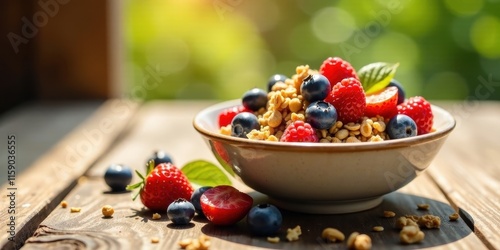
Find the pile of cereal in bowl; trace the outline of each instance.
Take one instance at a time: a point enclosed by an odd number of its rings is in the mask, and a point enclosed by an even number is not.
[[[273,75],[268,82],[267,89],[254,88],[244,93],[241,105],[229,108],[220,113],[218,119],[221,134],[236,137],[267,141],[296,142],[345,143],[356,142],[374,142],[422,135],[433,131],[433,115],[430,103],[421,96],[406,98],[403,87],[394,77],[398,64],[392,64],[379,62],[366,65],[357,71],[346,61],[337,57],[330,57],[323,62],[319,70],[313,70],[307,65],[298,66],[294,75],[289,78],[283,75]]]

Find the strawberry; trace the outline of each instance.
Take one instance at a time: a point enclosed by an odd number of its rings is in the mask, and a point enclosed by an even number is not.
[[[432,129],[433,123],[433,115],[430,103],[421,96],[416,96],[410,98],[403,103],[397,106],[398,114],[404,114],[410,117],[414,120],[417,125],[417,129],[418,135],[428,134]]]
[[[280,139],[281,142],[318,142],[318,136],[317,136],[315,131],[310,124],[305,122],[301,120],[298,120],[288,125]]]
[[[244,112],[253,112],[241,105],[239,106],[235,106],[224,110],[219,114],[218,119],[219,128],[231,124],[232,119],[238,114]]]
[[[362,86],[359,80],[355,78],[346,78],[339,82],[334,85],[331,92],[325,99],[325,101],[333,105],[337,111],[338,115],[338,120],[344,123],[352,122],[356,122],[364,115],[366,106],[366,99],[364,91]]]
[[[366,95],[366,103],[365,116],[372,117],[379,115],[385,118],[385,119],[389,119],[396,115],[397,113],[398,91],[397,87],[392,86],[388,87],[377,93]]]
[[[200,200],[201,206],[203,213],[210,222],[216,225],[232,225],[244,218],[253,205],[253,198],[247,194],[242,192],[231,186],[225,185],[220,185],[207,190],[201,195]]]
[[[351,77],[359,80],[359,79],[355,70],[350,63],[338,57],[330,57],[323,61],[320,67],[319,72],[326,77],[329,81],[332,87],[337,83],[341,81],[346,78],[350,78]]]
[[[174,165],[170,163],[162,163],[154,167],[154,161],[149,161],[148,164],[149,169],[147,177],[145,179],[137,170],[136,172],[142,180],[138,183],[127,186],[127,190],[132,190],[140,187],[139,193],[133,197],[134,201],[139,195],[144,206],[153,211],[160,211],[164,212],[172,202],[179,198],[183,198],[189,200],[194,190],[186,176]]]

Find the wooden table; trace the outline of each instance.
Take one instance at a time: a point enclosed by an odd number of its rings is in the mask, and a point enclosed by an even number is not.
[[[284,221],[280,236],[281,242],[274,244],[261,237],[251,237],[243,221],[231,227],[215,227],[202,218],[196,217],[191,225],[185,227],[173,226],[164,214],[160,220],[151,220],[152,213],[144,209],[139,200],[131,201],[131,193],[110,193],[103,179],[104,170],[112,163],[123,163],[142,170],[146,158],[156,149],[163,149],[170,153],[177,165],[181,166],[193,160],[202,159],[217,162],[191,124],[194,114],[213,102],[193,101],[156,101],[141,104],[124,100],[110,100],[102,105],[88,120],[75,129],[47,153],[40,158],[26,171],[16,176],[13,185],[5,184],[2,188],[0,219],[0,246],[4,249],[61,249],[178,249],[177,241],[187,238],[196,238],[202,234],[210,236],[212,249],[346,249],[345,243],[326,243],[319,238],[324,227],[336,227],[348,235],[354,231],[368,234],[373,240],[373,249],[431,248],[436,249],[500,249],[500,162],[498,155],[500,148],[500,102],[465,103],[461,102],[439,102],[438,104],[453,113],[457,121],[457,126],[428,170],[407,186],[386,196],[382,204],[373,209],[358,213],[339,215],[309,215],[283,211]],[[414,245],[403,245],[399,243],[399,231],[393,227],[396,218],[383,218],[383,210],[393,210],[397,215],[430,213],[442,217],[441,229],[424,229],[426,236],[422,243]],[[299,241],[289,242],[284,238],[286,229],[300,225],[303,230]],[[101,206],[111,204],[116,211],[112,219],[104,219],[101,213]],[[235,186],[254,195],[258,202],[265,201],[265,196],[257,194],[239,182],[232,180]],[[73,213],[59,205],[64,198],[71,207],[81,207],[81,212]],[[448,216],[458,210],[461,218],[454,222],[448,220]],[[418,203],[430,204],[430,211],[417,210]],[[372,232],[372,227],[379,225],[385,228],[384,232]],[[159,243],[150,242],[153,237],[159,237]],[[22,157],[23,152],[17,152],[16,157]],[[6,178],[7,169],[1,175]]]

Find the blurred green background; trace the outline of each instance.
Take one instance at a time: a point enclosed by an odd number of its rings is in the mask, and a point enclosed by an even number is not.
[[[307,64],[317,70],[325,58],[336,55],[348,61],[357,69],[369,63],[380,61],[401,63],[395,76],[406,88],[408,96],[421,95],[429,99],[481,100],[485,99],[500,100],[500,4],[500,0],[429,0],[325,1],[295,0],[291,1],[241,0],[126,0],[124,16],[127,64],[128,92],[130,96],[143,99],[215,99],[224,100],[238,98],[248,89],[254,87],[265,88],[269,76],[279,73],[291,76],[297,65]]]

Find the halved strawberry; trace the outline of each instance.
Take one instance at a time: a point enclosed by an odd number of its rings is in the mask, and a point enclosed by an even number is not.
[[[386,119],[390,119],[397,114],[398,91],[398,87],[391,86],[386,88],[379,92],[372,94],[366,96],[366,103],[365,116],[374,117],[378,115],[382,116]]]
[[[212,188],[204,192],[200,199],[202,210],[207,219],[212,223],[216,225],[232,225],[244,218],[253,205],[253,198],[247,194],[242,192],[231,186],[225,185],[221,185]]]
[[[242,112],[253,112],[241,105],[240,106],[236,106],[229,108],[226,109],[221,112],[218,117],[218,121],[219,127],[227,126],[227,125],[231,124],[232,119],[238,114]]]

